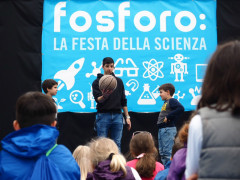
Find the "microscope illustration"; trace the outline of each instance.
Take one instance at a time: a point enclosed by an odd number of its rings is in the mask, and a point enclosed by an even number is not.
[[[169,57],[169,59],[173,59],[177,62],[175,63],[171,63],[171,70],[170,74],[174,74],[175,72],[175,82],[184,82],[183,75],[184,74],[188,74],[187,67],[187,63],[185,63],[181,62],[185,59],[189,59],[189,57],[185,57],[181,54],[177,54],[173,57]],[[179,81],[178,76],[179,74],[181,77],[181,78]]]

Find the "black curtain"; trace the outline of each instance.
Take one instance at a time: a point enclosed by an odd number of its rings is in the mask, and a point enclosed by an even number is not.
[[[0,49],[1,71],[0,70],[1,83],[0,87],[1,87],[0,99],[1,103],[0,114],[0,137],[1,139],[7,134],[13,130],[12,123],[15,118],[15,104],[18,97],[25,92],[35,90],[40,90],[41,80],[41,39],[43,15],[43,0],[0,0]]]
[[[41,44],[43,13],[43,0],[0,0],[0,53],[1,67],[0,76],[1,88],[0,125],[0,140],[9,133],[13,131],[12,122],[15,118],[15,103],[18,97],[25,92],[34,90],[41,91],[41,71],[42,69]],[[75,149],[77,145],[84,144],[88,142],[92,138],[96,136],[96,132],[93,130],[93,126],[95,118],[95,113],[73,113],[67,112],[58,114],[58,124],[60,132],[58,143],[66,145],[72,152]],[[217,0],[217,23],[218,43],[233,39],[239,38],[240,34],[240,13],[239,9],[240,5],[240,1],[230,0],[227,1]],[[157,140],[157,129],[156,125],[157,117],[159,112],[153,113],[138,113],[130,112],[132,123],[132,128],[129,132],[125,127],[124,129],[122,141],[122,152],[125,153],[128,151],[128,145],[133,131],[140,130],[150,131]],[[192,112],[186,112],[181,116],[177,125],[178,129],[189,117]]]

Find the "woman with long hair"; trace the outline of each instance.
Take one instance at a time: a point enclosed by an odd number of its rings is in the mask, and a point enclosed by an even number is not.
[[[139,131],[134,133],[132,138],[130,142],[130,152],[132,156],[134,159],[131,161],[127,162],[127,165],[136,169],[142,179],[143,180],[153,180],[158,172],[164,169],[164,166],[160,163],[156,161],[156,160],[158,153],[152,136],[149,132]]]
[[[186,173],[185,171],[186,178],[196,179],[198,174],[198,179],[240,179],[240,159],[239,161],[240,153],[240,92],[240,41],[235,40],[218,46],[216,51],[212,56],[208,64],[202,87],[202,95],[197,107],[197,114],[192,119],[189,127],[188,146],[186,164]]]

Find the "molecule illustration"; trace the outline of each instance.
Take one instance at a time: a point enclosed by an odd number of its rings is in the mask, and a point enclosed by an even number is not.
[[[91,75],[96,76],[97,76],[98,73],[101,73],[101,69],[102,65],[100,65],[98,69],[96,66],[96,62],[94,60],[91,64],[93,67],[92,73],[86,73],[86,77],[89,78]]]
[[[176,92],[173,96],[173,97],[176,96],[178,97],[176,98],[179,102],[179,100],[184,98],[185,97],[185,93],[182,94],[182,96],[180,96],[180,92],[179,90],[177,94]]]

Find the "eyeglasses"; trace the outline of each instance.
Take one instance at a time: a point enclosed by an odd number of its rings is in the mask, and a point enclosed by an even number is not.
[[[142,133],[146,133],[152,136],[150,132],[146,131],[137,131],[133,132],[132,138],[133,137],[138,134]]]

